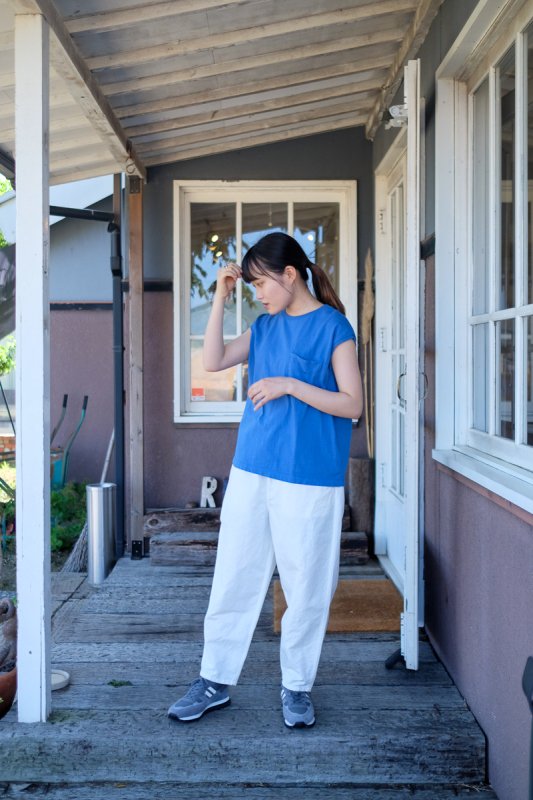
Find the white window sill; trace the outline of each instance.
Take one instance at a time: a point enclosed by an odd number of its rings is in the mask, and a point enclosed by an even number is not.
[[[242,418],[242,414],[237,414],[233,415],[227,414],[209,414],[188,414],[188,415],[175,416],[174,423],[177,424],[186,424],[209,423],[213,424],[226,423],[230,422],[239,424]]]
[[[433,450],[432,455],[434,460],[485,488],[529,513],[533,514],[533,473],[491,457],[471,448],[464,447],[460,449],[448,450]]]

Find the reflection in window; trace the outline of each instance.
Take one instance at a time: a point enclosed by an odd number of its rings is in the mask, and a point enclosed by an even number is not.
[[[318,203],[310,203],[294,202],[294,237],[302,247],[311,262],[318,265],[325,271],[338,294],[339,288],[338,266],[339,262],[339,204],[326,202]]]
[[[216,286],[216,277],[218,269],[228,260],[236,260],[236,211],[234,203],[192,203],[191,208],[191,293],[190,332],[194,335],[204,335]],[[236,309],[235,300],[227,300],[224,322],[224,334],[236,335]]]
[[[533,444],[533,317],[529,317],[527,321],[526,328],[527,344],[526,357],[527,361],[526,366],[526,412],[527,418],[526,420],[527,444]]]
[[[489,377],[489,323],[478,324],[473,327],[473,387],[473,428],[488,433],[489,389],[488,385]]]
[[[526,108],[528,109],[527,120],[527,139],[528,145],[527,160],[528,170],[527,174],[528,180],[527,230],[528,234],[527,243],[527,290],[526,295],[528,303],[533,303],[533,22],[527,30],[527,95]]]
[[[206,372],[203,367],[203,340],[191,340],[191,402],[197,403],[214,401],[218,402],[231,401],[236,399],[237,368],[235,367],[219,372]]]
[[[499,64],[500,110],[500,159],[501,191],[500,200],[501,208],[500,225],[500,252],[501,256],[500,269],[499,304],[498,309],[509,308],[515,306],[514,289],[514,213],[515,193],[514,170],[515,136],[515,50],[514,45]]]
[[[288,203],[242,203],[242,255],[260,239],[267,234],[275,232],[282,232],[287,233],[288,227]],[[242,312],[243,322],[242,327],[243,331],[250,327],[256,318],[264,312],[263,306],[256,301],[253,287],[243,283],[242,288],[243,307]]]
[[[513,318],[496,323],[496,331],[498,346],[499,376],[500,390],[499,411],[497,417],[498,432],[501,437],[514,440],[515,430],[515,407],[514,374],[515,328],[515,322]]]
[[[489,256],[489,150],[489,82],[486,78],[474,94],[473,103],[473,137],[474,141],[473,156],[473,192],[472,207],[473,237],[473,294],[472,301],[474,314],[479,314],[487,312],[489,307],[489,284],[487,267]]]

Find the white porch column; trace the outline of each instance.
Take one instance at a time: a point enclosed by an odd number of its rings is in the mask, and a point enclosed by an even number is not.
[[[15,16],[16,201],[16,335],[17,347],[16,380],[16,457],[17,481],[16,498],[18,633],[18,717],[20,722],[46,721],[51,705],[50,656],[51,623],[50,618],[50,468],[49,313],[48,268],[49,233],[48,225],[49,207],[48,164],[49,50],[48,26],[42,15],[21,13]]]

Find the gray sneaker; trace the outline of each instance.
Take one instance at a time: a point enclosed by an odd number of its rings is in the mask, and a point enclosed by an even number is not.
[[[195,720],[199,718],[206,712],[227,706],[230,702],[228,691],[226,686],[212,682],[200,677],[193,682],[186,694],[175,702],[168,710],[168,715],[170,718],[186,722]]]
[[[310,693],[305,691],[291,691],[282,686],[281,690],[282,708],[285,725],[290,728],[297,727],[308,727],[314,725],[315,721],[315,714],[313,704],[311,700]]]

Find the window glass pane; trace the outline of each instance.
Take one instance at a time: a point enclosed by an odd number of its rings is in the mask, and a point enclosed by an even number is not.
[[[514,45],[499,64],[500,100],[499,104],[500,128],[500,251],[498,308],[509,308],[515,306],[514,291],[514,176],[515,121],[515,50]]]
[[[488,151],[489,137],[489,95],[488,80],[487,78],[474,94],[473,103],[473,203],[472,211],[473,223],[473,314],[486,313],[489,309],[488,272],[488,256],[489,252],[488,235],[489,203],[488,169],[489,161]]]
[[[527,436],[527,445],[533,445],[533,317],[529,317],[526,321],[527,348],[526,353],[527,362],[525,371],[527,384],[526,389],[526,406],[527,422],[526,426]]]
[[[499,398],[496,417],[497,433],[504,438],[514,439],[515,427],[515,408],[514,375],[515,327],[515,320],[504,320],[496,324],[496,334],[499,383],[500,387]]]
[[[216,402],[231,401],[236,399],[237,366],[218,372],[206,372],[203,367],[202,357],[203,353],[203,340],[191,340],[191,401],[194,405],[198,405],[202,402]]]
[[[528,267],[527,274],[527,291],[526,295],[528,303],[533,303],[533,22],[527,30],[527,102],[528,114],[527,118],[528,146],[528,155],[527,159],[528,165],[527,175],[528,179],[528,190],[527,194],[528,200],[527,206],[528,232],[528,247],[527,251],[528,255],[527,260]]]
[[[288,205],[284,203],[242,203],[242,251],[243,255],[261,238],[269,233],[276,232],[288,232]],[[253,287],[242,282],[242,330],[245,331],[264,310],[263,306],[255,300],[255,293]]]
[[[325,271],[338,295],[339,291],[339,204],[326,202],[304,203],[294,203],[294,237],[303,248],[311,262],[318,265]]]
[[[488,432],[488,414],[489,392],[488,386],[489,374],[489,326],[486,322],[485,324],[474,325],[472,332],[473,338],[473,427],[478,430]]]
[[[211,303],[216,286],[216,276],[218,268],[228,260],[236,260],[236,225],[235,220],[236,208],[234,203],[192,203],[191,208],[191,267],[190,334],[203,335],[211,308]],[[224,319],[224,334],[237,334],[235,300],[228,299]]]

